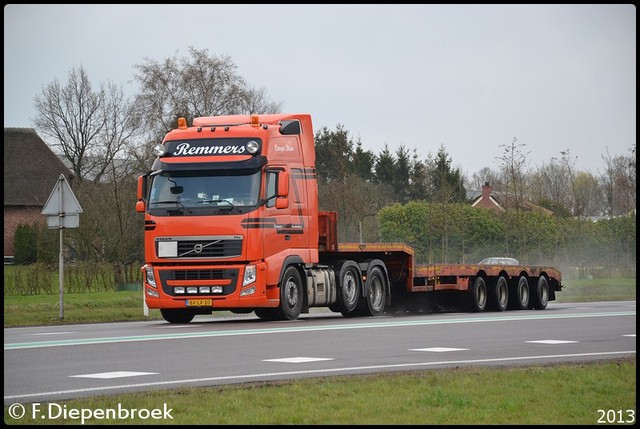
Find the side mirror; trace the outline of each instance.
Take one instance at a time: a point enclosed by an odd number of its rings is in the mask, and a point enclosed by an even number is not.
[[[289,207],[289,202],[288,198],[289,190],[289,175],[287,171],[284,170],[279,172],[278,177],[278,182],[277,197],[275,203],[276,209],[284,209]]]
[[[137,199],[140,200],[142,199],[145,192],[146,184],[145,176],[141,175],[142,176],[138,176],[137,185]]]
[[[289,176],[288,172],[283,170],[284,171],[279,172],[278,177],[278,183],[277,196],[280,197],[288,197],[289,191]]]
[[[146,205],[145,201],[141,200],[140,200],[136,202],[136,212],[143,213],[144,213],[146,209]]]

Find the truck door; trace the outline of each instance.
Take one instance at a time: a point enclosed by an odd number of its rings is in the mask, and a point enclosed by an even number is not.
[[[268,200],[265,206],[265,224],[272,224],[273,228],[268,227],[264,228],[264,241],[265,257],[279,254],[285,256],[290,253],[299,255],[303,261],[309,261],[309,253],[308,212],[305,205],[306,197],[306,191],[300,169],[295,168],[288,171],[289,185],[288,206],[284,208],[277,208],[277,198],[272,198],[277,195],[278,181],[282,179],[281,171],[287,171],[283,168],[280,169],[266,169],[266,196]]]

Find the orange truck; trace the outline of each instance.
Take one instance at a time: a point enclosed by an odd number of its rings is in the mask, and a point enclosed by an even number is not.
[[[562,287],[560,272],[550,267],[527,266],[498,260],[488,264],[416,265],[412,247],[399,243],[337,243],[337,213],[319,210],[315,162],[314,134],[310,114],[265,114],[220,116],[195,118],[189,127],[183,117],[154,150],[157,156],[149,172],[139,177],[136,210],[144,215],[145,263],[142,268],[145,301],[148,309],[160,309],[163,318],[170,323],[189,323],[197,314],[209,314],[217,310],[254,314],[265,320],[294,320],[313,307],[325,307],[344,316],[377,316],[386,312],[429,311],[451,305],[471,311],[518,309],[544,309]]]

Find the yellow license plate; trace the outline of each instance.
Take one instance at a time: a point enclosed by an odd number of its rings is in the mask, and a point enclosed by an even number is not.
[[[210,299],[189,299],[185,301],[187,306],[191,307],[192,306],[212,306],[212,300]]]

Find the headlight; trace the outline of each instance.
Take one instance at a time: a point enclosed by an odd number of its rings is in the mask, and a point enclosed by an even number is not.
[[[247,265],[244,270],[243,287],[255,282],[256,280],[256,266],[254,265]]]
[[[147,283],[154,288],[158,288],[156,283],[153,268],[154,267],[146,265],[148,266],[145,266],[146,278]]]

